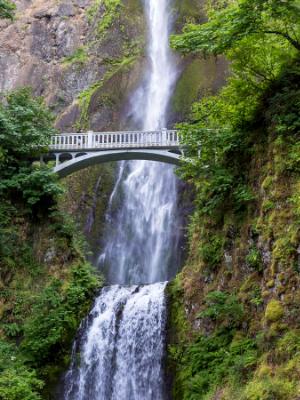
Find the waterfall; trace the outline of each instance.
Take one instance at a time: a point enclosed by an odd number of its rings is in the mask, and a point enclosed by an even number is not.
[[[79,336],[73,347],[72,364],[65,378],[64,400],[162,400],[166,398],[165,393],[162,362],[164,353],[165,340],[164,336],[166,317],[165,290],[166,281],[174,276],[178,268],[177,254],[179,245],[176,178],[172,166],[154,162],[137,161],[120,163],[118,177],[110,199],[106,217],[105,244],[99,259],[99,268],[104,270],[111,285],[102,290],[90,314],[82,324]],[[169,47],[169,32],[172,20],[168,0],[144,0],[146,17],[148,24],[148,64],[143,82],[131,99],[131,117],[137,129],[150,130],[167,127],[167,109],[176,79],[176,63]]]
[[[161,356],[164,347],[163,334],[166,315],[164,295],[165,283],[157,283],[152,285],[123,287],[116,285],[104,288],[97,299],[89,317],[84,322],[82,329],[84,333],[74,345],[72,361],[72,365],[66,376],[65,399],[80,400],[133,400],[152,399],[158,400],[163,398],[163,391]],[[81,356],[80,367],[76,366],[77,360],[76,354],[79,349]]]

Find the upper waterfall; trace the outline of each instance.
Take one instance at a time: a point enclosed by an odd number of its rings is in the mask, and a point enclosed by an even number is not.
[[[144,284],[165,281],[173,277],[178,267],[179,217],[177,213],[177,182],[172,166],[164,165],[156,162],[136,161],[121,165],[116,187],[112,193],[107,217],[108,221],[104,249],[99,258],[99,265],[105,269],[111,283],[132,284]],[[145,12],[147,20],[148,30],[147,65],[143,82],[131,98],[131,114],[134,120],[135,127],[139,126],[144,130],[153,130],[167,126],[167,110],[177,75],[176,60],[169,47],[169,35],[172,21],[169,0],[146,0],[145,5]]]
[[[153,130],[166,127],[167,123],[167,110],[177,76],[177,67],[176,58],[169,48],[169,36],[173,18],[170,9],[170,0],[165,0],[155,1],[145,0],[145,9],[148,26],[148,37],[147,60],[148,64],[146,69],[144,82],[131,99],[132,114],[136,124],[139,124],[142,130]]]

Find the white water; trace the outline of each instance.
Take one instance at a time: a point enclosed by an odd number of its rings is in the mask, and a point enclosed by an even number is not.
[[[172,167],[161,163],[137,161],[139,162],[121,163],[117,180],[109,202],[105,239],[106,244],[99,258],[99,266],[105,270],[109,281],[113,285],[102,290],[91,313],[82,325],[80,339],[74,344],[71,368],[65,378],[65,400],[164,400],[165,393],[162,362],[164,353],[165,340],[164,336],[166,316],[165,292],[166,281],[174,275],[178,266],[176,256],[179,240],[178,228],[176,179]],[[144,0],[149,31],[148,40],[148,65],[144,81],[131,100],[131,109],[135,127],[147,130],[167,127],[167,109],[176,77],[175,63],[168,44],[171,19],[168,0]],[[80,351],[80,366],[77,361],[77,351]]]
[[[117,285],[104,288],[96,301],[93,309],[82,328],[84,333],[73,348],[72,366],[66,376],[65,399],[80,400],[138,400],[149,399],[158,400],[163,398],[163,393],[161,357],[164,347],[163,333],[166,315],[164,295],[165,284],[158,283],[141,287],[136,286],[122,287]],[[79,349],[81,353],[81,360],[79,369],[76,364],[77,360],[76,353]]]

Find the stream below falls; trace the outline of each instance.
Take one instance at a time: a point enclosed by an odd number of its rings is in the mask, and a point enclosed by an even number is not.
[[[165,347],[166,308],[165,289],[168,280],[174,277],[179,268],[180,258],[180,244],[177,186],[177,180],[172,166],[154,162],[142,161],[120,162],[118,175],[110,200],[106,216],[105,241],[97,264],[105,274],[110,285],[104,288],[97,299],[91,312],[81,325],[77,339],[73,345],[72,362],[64,380],[64,400],[163,400],[168,398],[164,382],[163,362]],[[171,5],[169,0],[144,0],[145,13],[148,26],[147,66],[144,73],[144,77],[137,91],[131,96],[129,117],[134,129],[153,130],[167,126],[167,112],[169,103],[177,77],[176,60],[169,48],[169,36],[172,25]]]

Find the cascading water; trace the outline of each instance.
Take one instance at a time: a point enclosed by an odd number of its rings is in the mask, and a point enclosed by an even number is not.
[[[164,351],[164,334],[166,318],[165,289],[166,281],[175,274],[178,264],[176,257],[179,240],[178,230],[176,178],[173,171],[173,167],[158,163],[138,161],[139,162],[121,163],[117,180],[109,202],[104,250],[99,258],[99,266],[105,270],[109,282],[113,285],[103,289],[87,319],[82,324],[80,338],[74,343],[71,369],[66,373],[64,400],[163,400],[165,396],[162,362]],[[149,30],[148,43],[148,66],[143,83],[131,99],[131,113],[137,129],[152,130],[165,127],[167,122],[166,117],[168,104],[176,78],[176,65],[168,44],[171,20],[169,0],[144,0]],[[77,361],[77,352],[80,352],[80,366]]]

